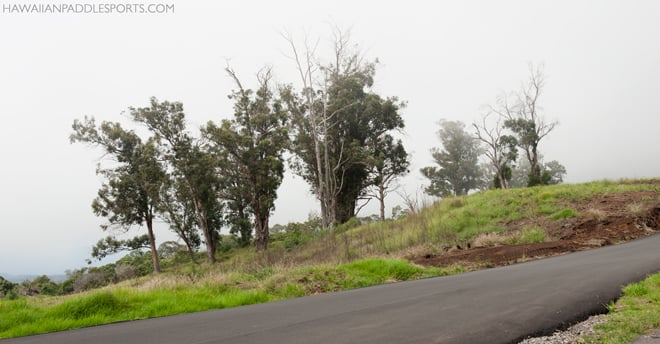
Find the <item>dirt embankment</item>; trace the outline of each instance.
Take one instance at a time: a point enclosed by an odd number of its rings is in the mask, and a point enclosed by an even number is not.
[[[455,264],[481,267],[490,267],[506,265],[518,262],[619,243],[651,235],[660,228],[660,204],[644,202],[640,200],[657,200],[657,192],[634,192],[632,193],[614,194],[598,196],[587,201],[572,205],[580,215],[579,217],[553,221],[546,218],[529,218],[505,224],[507,228],[513,231],[532,225],[543,228],[546,232],[549,241],[534,244],[476,247],[460,250],[454,249],[437,254],[428,254],[410,259],[419,265],[445,266]]]

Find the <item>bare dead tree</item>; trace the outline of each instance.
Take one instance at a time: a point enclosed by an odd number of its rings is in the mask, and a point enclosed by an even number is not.
[[[333,124],[333,114],[328,114],[328,91],[329,79],[328,70],[321,66],[316,55],[318,40],[311,46],[306,36],[303,44],[304,50],[300,52],[291,34],[282,34],[283,38],[289,43],[293,55],[290,57],[294,60],[303,88],[303,97],[306,113],[298,113],[299,117],[305,115],[309,124],[308,128],[299,128],[300,131],[309,129],[314,152],[315,168],[315,193],[320,202],[322,223],[324,230],[334,221],[336,196],[341,190],[342,179],[336,180],[335,173],[340,167],[341,159],[333,166],[330,161],[329,154],[329,147],[333,138],[328,133]],[[335,46],[336,57],[339,61],[343,45],[339,41]]]
[[[496,115],[494,121],[489,120],[494,111],[489,111],[481,117],[481,122],[472,124],[474,131],[474,136],[483,143],[486,147],[484,154],[495,171],[497,187],[504,189],[508,189],[508,181],[511,176],[511,168],[510,164],[516,160],[515,138],[506,135],[504,125],[504,118]]]
[[[281,34],[288,43],[292,53],[290,57],[294,62],[303,88],[302,99],[304,106],[304,111],[299,111],[296,115],[306,120],[297,122],[297,131],[308,130],[314,156],[314,190],[321,206],[321,215],[323,227],[327,228],[337,219],[338,199],[344,187],[345,176],[348,159],[345,153],[344,141],[330,134],[337,124],[337,114],[355,104],[348,104],[332,111],[330,107],[330,87],[338,79],[359,71],[362,66],[362,62],[359,54],[354,54],[350,49],[350,34],[335,28],[333,35],[333,61],[327,65],[323,65],[317,55],[318,40],[312,45],[306,37],[303,43],[303,50],[299,49],[294,40],[290,34]],[[333,149],[334,156],[330,155]]]
[[[510,96],[504,96],[500,97],[498,107],[492,109],[504,119],[504,127],[512,131],[515,135],[517,140],[517,144],[523,151],[530,164],[531,170],[529,182],[529,186],[541,183],[541,171],[538,148],[540,141],[550,133],[558,125],[558,121],[546,121],[544,117],[540,114],[541,108],[539,105],[539,101],[545,82],[542,66],[536,68],[530,63],[529,70],[529,77],[527,83],[523,85],[520,91]],[[512,102],[510,98],[514,98]]]

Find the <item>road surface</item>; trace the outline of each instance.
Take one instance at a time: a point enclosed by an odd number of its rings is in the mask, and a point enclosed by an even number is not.
[[[117,343],[129,344],[212,343],[513,343],[529,335],[550,333],[555,328],[604,310],[605,305],[619,296],[621,287],[660,270],[660,234],[622,244],[514,265],[452,276],[405,282],[237,308],[121,323],[50,334],[4,340],[0,343],[98,344]]]

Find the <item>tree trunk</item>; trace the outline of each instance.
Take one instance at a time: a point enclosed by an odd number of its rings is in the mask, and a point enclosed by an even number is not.
[[[269,239],[268,222],[268,217],[262,217],[257,214],[255,217],[255,240],[254,238],[256,252],[258,252],[267,250],[268,243]]]
[[[192,247],[188,244],[187,245],[187,250],[190,257],[192,263],[196,263],[196,261],[194,251]]]
[[[195,210],[195,214],[197,218],[200,227],[204,235],[205,243],[207,250],[207,257],[208,261],[212,264],[216,264],[215,249],[215,241],[212,234],[209,230],[209,228],[206,214],[202,207],[199,203],[196,190],[191,184],[187,177],[188,188],[192,196],[193,203]]]
[[[202,230],[204,234],[206,246],[207,246],[207,257],[208,261],[212,264],[216,264],[215,249],[216,251],[215,241],[211,232],[209,231],[208,224],[205,220],[202,226]]]
[[[159,273],[161,272],[159,263],[159,259],[155,241],[155,236],[153,230],[153,215],[149,214],[146,220],[147,227],[148,231],[148,235],[150,243],[150,247],[152,255],[152,260],[154,271],[154,273]]]
[[[383,184],[379,185],[379,195],[378,199],[380,203],[380,219],[381,221],[385,221],[385,188]]]
[[[216,264],[215,249],[216,251],[215,241],[211,232],[209,228],[208,222],[205,213],[202,211],[196,212],[200,226],[204,235],[206,248],[207,248],[207,257],[208,261],[212,264]],[[198,207],[196,204],[196,208]]]
[[[337,196],[336,195],[334,203],[335,205],[335,210],[333,211],[334,219],[336,224],[342,224],[346,222],[355,216],[355,210],[357,197],[357,192],[348,192],[348,190],[345,190]]]
[[[497,168],[497,174],[499,185],[501,189],[507,189],[508,187],[508,185],[503,171],[501,167]]]

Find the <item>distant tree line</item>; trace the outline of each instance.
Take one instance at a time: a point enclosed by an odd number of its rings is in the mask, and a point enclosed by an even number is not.
[[[473,190],[544,185],[561,183],[566,172],[565,167],[555,160],[543,164],[539,147],[541,142],[558,125],[556,121],[547,122],[540,112],[539,100],[544,84],[544,78],[541,68],[530,67],[530,75],[528,81],[519,92],[500,96],[495,106],[490,106],[479,122],[472,123],[473,132],[468,132],[463,122],[441,120],[438,134],[443,148],[433,148],[431,152],[437,166],[422,167],[421,172],[431,183],[424,189],[428,194],[441,197],[453,195],[464,195]]]

